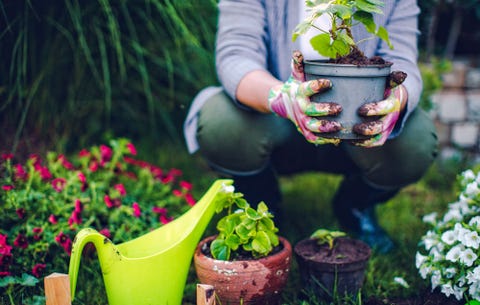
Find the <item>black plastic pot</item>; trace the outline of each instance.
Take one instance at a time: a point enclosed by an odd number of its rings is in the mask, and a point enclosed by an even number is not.
[[[342,125],[342,129],[334,133],[322,134],[322,136],[330,138],[350,139],[352,140],[365,138],[365,136],[359,135],[351,131],[354,125],[368,120],[358,115],[357,110],[362,104],[383,100],[386,82],[391,70],[391,64],[373,65],[361,65],[363,66],[327,63],[326,61],[304,61],[304,67],[305,75],[307,80],[322,78],[329,79],[332,83],[332,89],[313,96],[312,100],[318,102],[334,102],[341,105],[343,109],[342,113],[338,116],[332,117],[326,117],[326,119],[339,121]]]

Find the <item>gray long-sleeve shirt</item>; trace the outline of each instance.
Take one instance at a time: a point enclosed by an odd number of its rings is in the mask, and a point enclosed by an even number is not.
[[[236,92],[240,80],[248,73],[255,70],[267,70],[274,76],[281,80],[287,80],[291,72],[290,64],[292,52],[300,48],[299,41],[292,42],[292,34],[295,27],[300,22],[300,0],[220,0],[219,5],[219,15],[216,44],[216,68],[219,79],[224,90],[235,100]],[[409,75],[403,84],[407,88],[409,97],[405,114],[400,125],[391,136],[394,136],[400,132],[406,119],[418,104],[422,88],[422,80],[417,64],[418,53],[417,46],[419,8],[415,0],[402,0],[392,1],[386,0],[383,9],[384,15],[376,14],[374,17],[377,24],[385,27],[389,33],[394,49],[390,49],[386,43],[368,33],[362,25],[355,26],[352,31],[356,41],[371,37],[363,42],[359,46],[366,56],[378,55],[389,61],[393,62],[392,70],[400,70],[405,72]],[[209,95],[204,92],[197,96],[193,102],[185,123],[185,135],[190,152],[196,151],[195,135],[196,115]],[[210,92],[216,91],[209,88]]]

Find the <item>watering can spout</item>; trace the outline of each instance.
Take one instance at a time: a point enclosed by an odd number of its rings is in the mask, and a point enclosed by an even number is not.
[[[194,206],[184,214],[170,223],[132,240],[116,245],[94,229],[86,228],[78,232],[73,243],[69,269],[72,299],[74,298],[78,274],[82,252],[86,244],[93,243],[97,251],[108,299],[109,305],[140,305],[144,304],[161,305],[166,304],[181,305],[183,293],[193,255],[196,247],[215,211],[217,195],[222,192],[226,185],[231,185],[233,181],[229,180],[217,180]]]

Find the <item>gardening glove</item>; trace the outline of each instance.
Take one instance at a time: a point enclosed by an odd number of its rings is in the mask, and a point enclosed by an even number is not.
[[[400,115],[402,104],[406,103],[408,96],[406,89],[403,85],[401,85],[407,76],[406,73],[399,71],[393,71],[390,75],[387,81],[387,87],[385,91],[385,99],[378,102],[368,103],[361,106],[358,110],[359,115],[367,117],[371,117],[376,116],[380,118],[369,122],[357,124],[353,127],[353,131],[361,135],[370,136],[372,137],[370,138],[353,142],[351,143],[357,146],[368,147],[375,147],[383,145],[386,141],[394,128],[397,121]]]
[[[295,125],[300,133],[305,137],[308,142],[315,144],[322,144],[331,143],[337,145],[341,139],[335,139],[325,138],[320,135],[323,133],[334,132],[340,130],[341,126],[337,121],[323,120],[316,117],[338,115],[342,110],[340,105],[333,103],[316,103],[310,101],[310,97],[314,94],[322,92],[331,88],[331,82],[326,79],[321,79],[306,81],[303,68],[303,56],[298,50],[293,53],[291,64],[292,73],[288,80],[284,83],[273,87],[269,92],[268,105],[271,111],[284,118],[291,120]]]

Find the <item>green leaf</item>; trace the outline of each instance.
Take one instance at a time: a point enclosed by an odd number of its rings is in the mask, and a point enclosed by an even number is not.
[[[314,36],[314,37],[311,38],[310,43],[313,49],[319,53],[321,55],[330,58],[334,58],[336,57],[336,53],[331,47],[330,42],[330,38],[329,34],[325,33]]]
[[[331,6],[331,13],[332,13],[339,17],[340,19],[347,20],[352,18],[353,11],[353,7],[351,7],[344,5],[339,4],[335,4]]]
[[[390,48],[391,49],[393,49],[393,46],[390,40],[389,41],[389,36],[387,31],[384,27],[380,26],[377,32],[377,35],[378,37],[386,42]]]
[[[268,212],[268,206],[262,201],[258,204],[257,208],[257,212],[261,215],[263,215]]]
[[[252,240],[252,246],[253,250],[262,256],[266,256],[272,250],[272,246],[270,240],[268,236],[265,232],[258,232],[257,236]]]
[[[225,245],[231,249],[233,251],[237,250],[241,243],[241,242],[240,238],[236,235],[229,235],[225,240]]]
[[[6,287],[10,285],[15,284],[18,282],[16,277],[9,276],[5,276],[7,277],[0,278],[0,287]]]
[[[212,255],[215,259],[222,260],[229,260],[230,258],[230,248],[228,247],[223,239],[216,239],[211,243],[210,248]]]
[[[255,209],[251,208],[247,208],[246,210],[246,214],[249,219],[256,220],[260,219],[262,217]]]
[[[348,41],[338,39],[334,41],[331,46],[332,52],[336,54],[334,57],[337,57],[337,55],[343,56],[348,54],[350,51],[350,46],[348,42]],[[341,37],[343,36],[338,36]]]
[[[237,235],[243,240],[247,240],[249,239],[249,235],[251,231],[251,230],[247,228],[244,224],[239,224],[241,225],[237,226],[236,231]]]
[[[39,281],[37,278],[32,275],[26,274],[28,273],[23,273],[21,279],[18,283],[23,286],[35,286]]]
[[[243,198],[237,198],[236,203],[237,207],[241,209],[246,209],[250,206],[247,201]]]
[[[376,30],[376,25],[372,14],[367,12],[358,11],[354,14],[353,18],[357,21],[361,22],[369,33],[375,34]]]
[[[298,24],[294,30],[292,37],[292,41],[295,42],[298,37],[299,36],[304,34],[310,29],[312,25],[311,22],[307,21],[302,21],[302,22]]]
[[[372,13],[383,14],[383,12],[377,5],[373,4],[366,0],[357,0],[355,5],[358,10],[367,12]]]

